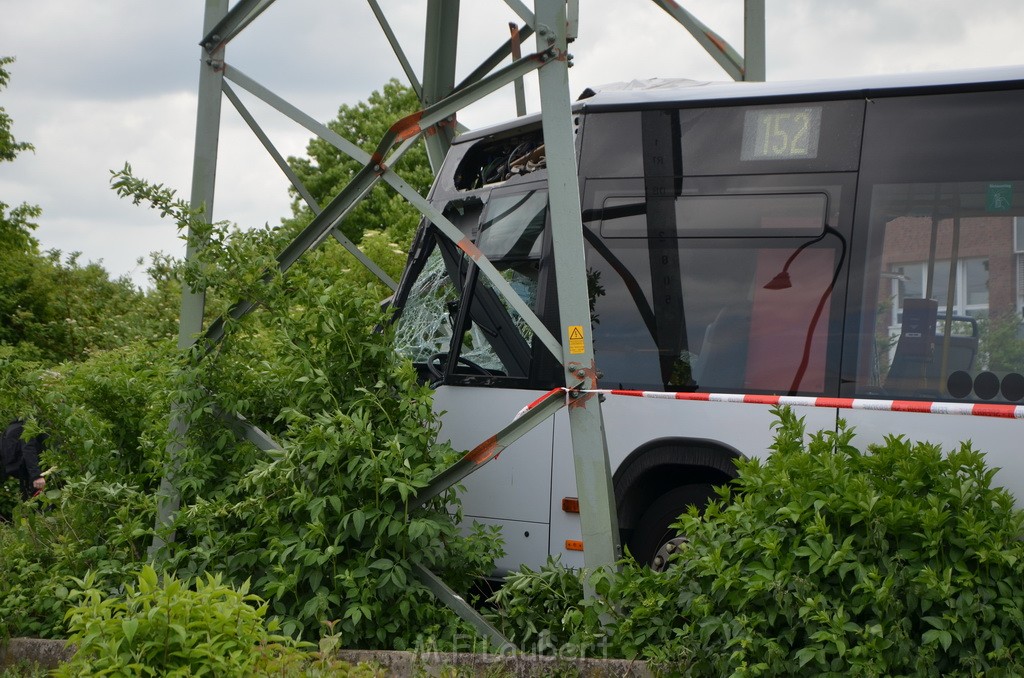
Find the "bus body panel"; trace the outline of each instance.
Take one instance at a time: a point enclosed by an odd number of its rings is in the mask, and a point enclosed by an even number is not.
[[[541,567],[547,560],[549,553],[549,524],[503,519],[502,520],[465,515],[460,526],[461,533],[469,535],[476,525],[487,527],[495,527],[500,529],[502,547],[504,555],[496,560],[494,569],[488,578],[500,578],[516,571],[523,565],[527,565],[534,569]]]
[[[550,518],[550,483],[536,481],[551,475],[553,420],[549,418],[531,430],[507,449],[462,482],[466,489],[461,501],[464,515],[476,518],[505,518],[513,520],[547,524]],[[538,397],[540,392],[510,389],[440,386],[435,393],[434,408],[436,412],[446,413],[473,412],[471,417],[443,416],[439,439],[450,441],[455,449],[471,450],[513,421],[518,411]]]
[[[954,450],[959,443],[969,441],[974,449],[984,453],[988,467],[1000,468],[992,482],[1009,490],[1019,502],[1024,496],[1024,467],[1021,456],[1024,451],[1024,421],[983,416],[950,415],[895,412],[878,412],[851,410],[844,410],[839,413],[855,431],[854,443],[860,450],[875,444],[882,444],[887,436],[901,435],[911,442],[930,442],[938,445],[946,452]]]
[[[460,494],[463,513],[462,530],[468,532],[474,523],[502,527],[505,555],[496,562],[495,575],[504,575],[524,564],[537,568],[545,563],[549,553],[549,528],[551,497],[550,484],[554,420],[550,418],[535,427],[480,469],[463,480],[465,491]],[[539,396],[542,392],[508,389],[442,386],[435,391],[434,410],[442,415],[441,440],[449,440],[455,449],[472,449],[511,422],[519,411]],[[474,412],[472,417],[447,417],[442,413]]]
[[[771,452],[773,418],[770,406],[726,403],[689,402],[610,395],[601,405],[605,425],[611,469],[617,469],[630,454],[652,441],[713,441],[746,457],[763,458]],[[552,553],[560,556],[562,562],[572,566],[582,566],[582,554],[565,549],[565,540],[581,540],[579,516],[560,511],[562,496],[576,496],[576,485],[567,413],[563,409],[555,417],[554,457],[552,475],[552,487],[556,489],[552,497],[551,516]],[[800,411],[798,415],[805,417],[808,432],[835,428],[837,411],[831,408],[808,408]]]

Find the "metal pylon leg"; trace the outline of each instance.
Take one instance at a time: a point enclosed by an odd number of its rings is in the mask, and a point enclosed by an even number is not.
[[[597,388],[597,372],[593,355],[592,333],[573,131],[568,85],[567,21],[565,0],[535,0],[538,52],[554,47],[554,58],[539,70],[542,119],[549,179],[549,197],[561,327],[562,355],[568,386],[577,392],[570,392],[569,417],[578,494],[580,501],[585,566],[590,571],[615,564],[621,554],[605,433],[599,397],[582,391]]]
[[[212,223],[212,216],[220,126],[224,49],[221,47],[211,53],[202,48],[193,172],[190,201],[193,209],[203,208],[203,219]],[[173,403],[172,408],[172,438],[167,447],[168,460],[157,497],[156,534],[147,555],[152,560],[158,556],[166,541],[173,541],[173,533],[167,532],[180,505],[180,496],[173,483],[174,477],[180,463],[179,457],[188,428],[182,403]],[[205,300],[205,290],[192,290],[188,285],[183,285],[178,342],[179,349],[184,350],[191,346],[195,337],[202,329]],[[208,32],[228,15],[228,0],[207,0],[204,19],[204,31]],[[196,257],[195,246],[190,239],[186,253],[186,262]]]

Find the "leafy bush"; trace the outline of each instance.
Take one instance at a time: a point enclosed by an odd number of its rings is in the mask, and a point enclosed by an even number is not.
[[[184,270],[185,279],[222,300],[248,299],[259,303],[259,309],[241,321],[227,320],[224,340],[214,348],[201,341],[173,380],[171,397],[187,415],[189,430],[181,445],[175,482],[183,506],[174,525],[175,541],[163,555],[166,565],[187,578],[215,571],[234,583],[251,579],[254,592],[265,598],[285,633],[316,639],[330,620],[345,646],[410,647],[421,636],[452,636],[467,630],[413,575],[418,564],[443,574],[451,586],[467,591],[471,579],[489,572],[500,545],[492,535],[462,536],[448,509],[458,505],[451,493],[416,511],[411,506],[412,495],[458,456],[449,445],[438,443],[430,390],[419,384],[413,366],[395,356],[379,301],[379,289],[337,270],[339,246],[331,242],[308,254],[282,277],[271,254],[282,247],[283,233],[269,229],[242,232],[225,224],[195,224],[192,235],[202,243],[197,259]],[[127,169],[115,180],[120,189],[186,221],[194,216],[166,190],[135,179]],[[258,426],[279,442],[281,449],[269,453],[254,446],[235,425],[240,417]]]
[[[1019,336],[1020,324],[1016,313],[1006,313],[979,320],[979,364],[984,365],[986,369],[999,373],[1014,372],[1024,359],[1024,340]]]
[[[53,443],[43,462],[60,467],[40,513],[34,504],[11,525],[0,525],[0,559],[13,563],[20,573],[0,586],[0,612],[7,634],[58,635],[73,577],[93,569],[100,590],[117,590],[141,560],[154,533],[156,488],[166,469],[173,469],[182,504],[173,527],[176,539],[160,556],[163,566],[187,582],[215,572],[235,586],[249,580],[285,633],[315,641],[332,622],[332,634],[346,646],[410,647],[425,635],[438,647],[470,630],[413,576],[416,565],[441,573],[452,587],[468,591],[470,581],[490,570],[501,545],[494,533],[463,537],[448,509],[458,507],[452,492],[415,511],[411,496],[458,455],[448,445],[438,443],[430,391],[417,383],[414,369],[394,355],[378,301],[379,291],[337,271],[338,252],[314,251],[284,277],[264,275],[283,236],[268,229],[243,233],[222,223],[196,229],[205,246],[199,259],[181,270],[186,281],[211,290],[212,306],[226,308],[230,299],[257,300],[262,310],[225,326],[227,340],[212,348],[201,342],[191,354],[175,360],[169,345],[137,345],[50,370],[0,358],[0,411],[27,413],[31,426],[50,432]],[[184,219],[193,218],[171,192],[124,175],[123,188]],[[174,442],[181,451],[170,461],[167,418],[173,401],[189,424],[188,436]],[[281,444],[279,451],[265,452],[246,440],[239,416],[261,428]]]
[[[491,623],[514,639],[520,650],[542,654],[587,655],[586,649],[577,646],[582,618],[576,618],[580,612],[584,589],[583,577],[580,571],[568,570],[556,560],[549,557],[548,562],[537,572],[524,565],[517,571],[507,576],[502,586],[489,599],[491,608],[486,615]],[[591,628],[598,628],[599,624],[596,619],[591,619]]]
[[[122,346],[134,340],[174,336],[176,310],[168,303],[175,298],[167,293],[177,287],[163,273],[167,272],[166,260],[157,255],[149,272],[156,287],[152,292],[142,292],[125,276],[113,280],[98,263],[80,264],[80,253],[64,254],[56,249],[41,253],[33,231],[38,227],[34,221],[42,212],[39,206],[25,203],[12,206],[0,200],[0,346],[21,356],[53,364],[66,360],[79,360],[93,352]],[[0,163],[14,161],[21,152],[34,149],[31,144],[17,141],[12,132],[13,120],[0,106]],[[7,68],[15,59],[4,56],[0,58],[0,92],[6,87],[10,78]]]
[[[596,573],[598,600],[570,608],[563,617],[580,645],[599,635],[598,614],[611,618],[608,641],[611,651],[626,657],[646,656],[672,672],[687,675],[919,675],[1021,675],[1024,666],[1024,545],[1020,540],[1024,523],[1008,492],[990,485],[995,471],[985,467],[983,456],[966,444],[945,456],[936,446],[893,437],[863,454],[851,444],[853,433],[846,426],[805,437],[803,423],[789,409],[781,409],[771,458],[741,461],[739,479],[699,516],[694,512],[682,517],[677,526],[689,539],[664,573],[649,572],[625,563],[620,574]]]
[[[143,557],[154,518],[152,498],[126,485],[102,482],[92,476],[71,481],[60,490],[48,490],[52,498],[36,500],[16,510],[13,523],[0,526],[0,561],[3,565],[3,574],[0,578],[0,637],[21,636],[60,638],[64,636],[63,616],[69,604],[69,592],[75,588],[75,574],[90,571],[93,579],[111,589],[120,585]],[[46,511],[38,510],[41,502]]]
[[[74,578],[92,570],[98,580],[115,589],[144,556],[155,518],[153,495],[159,476],[166,436],[166,393],[171,364],[168,347],[144,344],[96,355],[83,363],[67,363],[48,370],[0,352],[0,414],[5,422],[16,416],[27,417],[29,426],[50,434],[42,462],[49,470],[47,492],[22,506],[15,482],[6,483],[0,501],[0,511],[15,518],[0,524],[0,637],[15,635],[62,637],[63,617]]]
[[[415,492],[457,457],[451,446],[438,444],[429,389],[419,384],[412,366],[396,358],[385,335],[373,334],[383,318],[375,301],[325,271],[293,273],[303,283],[288,295],[263,297],[274,316],[253,333],[236,332],[215,357],[200,363],[180,392],[192,396],[188,409],[194,413],[179,475],[184,507],[175,527],[178,541],[169,560],[185,576],[216,570],[235,582],[252,576],[254,590],[269,601],[271,612],[281,618],[285,632],[316,638],[324,620],[334,620],[346,646],[411,646],[420,634],[437,635],[456,625],[455,618],[413,577],[414,564],[445,573],[450,584],[466,591],[472,578],[487,573],[497,552],[496,540],[482,536],[464,539],[445,507],[451,496],[415,513],[409,503]],[[266,454],[225,427],[225,413],[236,413],[261,425],[283,445],[280,453]],[[317,310],[313,313],[279,308],[285,303]]]
[[[246,583],[237,590],[223,584],[219,575],[197,579],[193,589],[168,574],[160,582],[154,569],[145,565],[139,574],[137,586],[127,585],[123,597],[95,587],[95,580],[91,575],[80,581],[81,590],[75,593],[80,602],[68,612],[70,634],[69,642],[78,645],[74,658],[57,669],[56,676],[103,675],[174,676],[247,676],[256,674],[260,660],[295,648],[286,637],[274,634],[276,622],[263,622],[267,608],[256,596],[248,594]]]

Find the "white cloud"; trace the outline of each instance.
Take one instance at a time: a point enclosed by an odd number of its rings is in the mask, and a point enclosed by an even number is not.
[[[115,275],[133,270],[137,258],[158,249],[180,256],[184,251],[173,225],[116,197],[109,187],[109,171],[130,162],[138,175],[176,188],[187,199],[191,174],[203,1],[157,3],[123,0],[85,3],[74,0],[0,0],[5,22],[0,25],[0,55],[16,56],[9,88],[0,93],[0,103],[13,118],[16,138],[34,143],[38,151],[0,165],[0,201],[40,203],[44,211],[37,234],[44,246],[83,252],[87,260],[101,259]],[[1011,0],[934,0],[926,5],[898,0],[801,0],[767,4],[768,78],[788,79],[1024,63],[1024,43],[1017,34],[1024,21],[1024,4]],[[276,2],[228,47],[228,62],[320,120],[333,118],[340,104],[356,102],[403,72],[366,4],[308,0]],[[654,76],[725,80],[725,74],[667,14],[647,0],[583,0],[579,39],[572,47],[571,97],[596,84]],[[214,215],[246,226],[276,222],[289,211],[286,179],[225,101]],[[463,1],[457,78],[463,77],[508,37],[508,22],[519,19],[501,0]],[[422,34],[426,3],[421,0],[380,0],[416,71],[422,63]],[[683,5],[742,52],[742,1],[687,0]],[[301,154],[310,134],[259,103],[251,107],[282,154]],[[504,91],[459,114],[460,120],[473,127],[513,117],[512,92]],[[537,109],[536,77],[527,78],[528,105]],[[523,52],[535,50],[530,38]]]

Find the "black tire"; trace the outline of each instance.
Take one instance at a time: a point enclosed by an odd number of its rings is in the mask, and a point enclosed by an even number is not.
[[[659,496],[644,512],[631,536],[627,545],[634,559],[639,563],[651,566],[659,550],[665,543],[678,536],[672,525],[691,506],[695,506],[701,511],[715,495],[713,486],[709,484],[692,484],[675,488]]]

